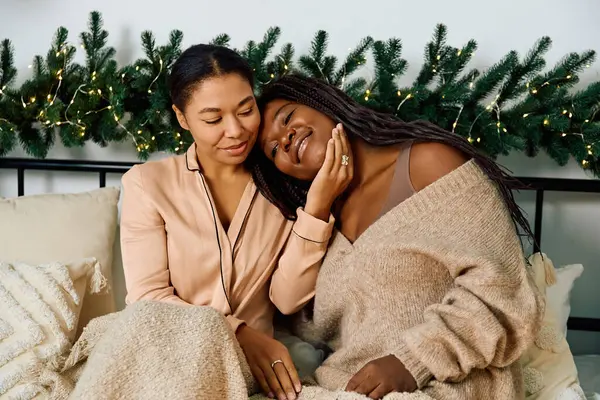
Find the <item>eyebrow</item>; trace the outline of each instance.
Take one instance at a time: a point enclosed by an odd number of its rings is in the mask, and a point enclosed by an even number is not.
[[[219,108],[214,108],[208,107],[202,109],[198,112],[199,114],[206,113],[215,112],[219,112],[222,110]],[[238,103],[238,107],[239,107],[248,103],[252,101],[254,96],[250,95],[249,95]]]

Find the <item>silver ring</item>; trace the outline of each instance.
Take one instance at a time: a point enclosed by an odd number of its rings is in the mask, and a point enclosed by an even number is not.
[[[349,163],[349,156],[347,155],[342,155],[341,159],[341,163],[343,166],[347,166]]]
[[[279,363],[283,363],[283,361],[281,360],[276,360],[271,364],[271,368],[274,369],[274,366]]]

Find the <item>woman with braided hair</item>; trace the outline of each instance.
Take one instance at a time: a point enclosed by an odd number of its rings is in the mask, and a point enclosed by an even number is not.
[[[307,340],[327,342],[333,352],[316,372],[316,380],[323,389],[355,392],[378,399],[391,392],[414,392],[410,397],[443,399],[514,398],[524,397],[519,359],[539,330],[543,307],[541,297],[528,275],[517,228],[522,228],[526,236],[533,236],[529,225],[510,192],[518,183],[488,157],[480,153],[463,138],[425,121],[403,122],[392,115],[376,112],[357,103],[339,89],[317,79],[288,75],[266,86],[258,103],[263,118],[254,156],[253,177],[260,191],[291,220],[297,208],[305,204],[308,187],[321,169],[333,162],[348,169],[353,180],[332,207],[337,229],[319,273],[310,321],[296,324],[296,333]],[[343,147],[333,144],[341,138],[348,138]]]

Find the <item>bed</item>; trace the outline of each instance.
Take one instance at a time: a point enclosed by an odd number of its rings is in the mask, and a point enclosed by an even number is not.
[[[17,158],[2,158],[0,162],[0,169],[16,171],[17,196],[25,196],[26,171],[59,171],[86,174],[96,174],[98,178],[98,187],[103,188],[107,186],[107,175],[113,175],[117,177],[137,163],[123,162],[89,161],[67,160],[44,160]],[[526,191],[532,192],[535,196],[535,208],[533,224],[536,241],[534,252],[538,252],[544,250],[542,237],[543,213],[546,195],[552,192],[597,194],[600,201],[600,180],[580,180],[520,177],[519,180],[526,185]],[[600,399],[600,351],[595,354],[575,354],[574,358],[580,383],[588,398],[595,399]],[[564,316],[566,328],[569,332],[567,338],[573,341],[577,340],[577,332],[583,333],[588,336],[594,335],[592,340],[600,345],[600,318],[581,317],[570,315],[570,307],[567,303],[568,314]],[[115,297],[123,297],[123,282],[115,282]],[[117,271],[120,267],[119,252],[117,245],[112,271]],[[565,289],[563,294],[568,304],[573,283],[571,280],[570,286]],[[122,276],[117,272],[115,280],[122,280]],[[117,308],[123,307],[122,302],[117,299]],[[596,301],[600,306],[600,296]],[[0,198],[4,195],[0,191]],[[600,255],[599,249],[597,255]]]

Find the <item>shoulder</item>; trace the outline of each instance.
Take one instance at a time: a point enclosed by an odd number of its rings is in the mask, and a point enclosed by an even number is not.
[[[432,142],[413,143],[410,153],[410,161],[409,166],[411,183],[417,192],[458,168],[467,162],[469,158],[459,150],[451,146],[444,144]]]
[[[165,183],[178,181],[174,178],[184,170],[186,170],[185,159],[185,155],[177,155],[158,160],[148,161],[144,163],[135,165],[124,174],[121,179],[123,186],[128,186],[132,185],[141,186],[148,186],[160,185]]]

